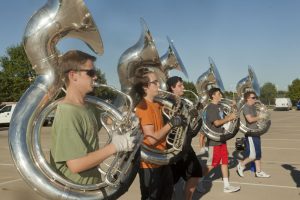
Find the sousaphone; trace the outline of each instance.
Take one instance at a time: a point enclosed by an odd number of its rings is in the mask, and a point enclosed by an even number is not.
[[[196,87],[198,94],[201,98],[201,101],[205,106],[202,113],[202,121],[203,119],[202,129],[206,136],[210,139],[216,141],[224,141],[228,140],[232,138],[237,134],[239,125],[239,119],[234,120],[228,123],[227,129],[225,129],[223,133],[218,133],[210,129],[207,123],[206,114],[207,116],[207,108],[209,101],[208,90],[212,88],[213,87],[218,87],[223,92],[225,91],[222,80],[219,73],[217,68],[213,60],[209,56],[210,67],[207,71],[200,76],[199,77],[196,83]],[[222,97],[220,104],[222,105],[225,116],[233,112],[237,112],[237,108],[233,101],[229,99],[223,98]]]
[[[162,68],[163,73],[169,78],[169,72],[172,70],[176,70],[180,71],[184,74],[186,78],[188,78],[188,74],[184,65],[178,53],[172,40],[167,36],[167,40],[169,44],[167,52],[163,55],[160,58],[162,65],[161,70]]]
[[[103,46],[101,38],[96,25],[90,13],[82,0],[49,0],[45,5],[33,15],[27,25],[23,40],[23,44],[28,58],[36,72],[37,76],[34,83],[28,88],[19,101],[13,114],[9,130],[9,145],[12,158],[19,172],[23,178],[33,189],[46,198],[51,199],[81,199],[85,200],[102,199],[116,199],[126,191],[134,179],[139,167],[139,158],[136,153],[139,148],[138,144],[132,153],[119,153],[111,157],[111,161],[105,171],[99,166],[103,178],[102,182],[90,185],[82,185],[71,181],[57,174],[50,165],[42,148],[41,142],[42,138],[41,131],[45,119],[50,112],[54,111],[59,100],[55,100],[57,96],[61,91],[64,84],[62,80],[63,70],[58,68],[58,59],[59,55],[56,45],[62,38],[76,38],[85,42],[95,53],[103,54]],[[140,129],[136,120],[130,113],[124,114],[112,105],[101,99],[90,96],[84,100],[100,109],[105,111],[100,120],[109,118],[113,119],[109,126],[103,123],[107,133],[107,141],[102,142],[109,143],[113,134],[121,134],[125,132],[132,132],[132,134],[140,134]],[[125,98],[130,102],[132,100],[124,94]],[[102,86],[95,82],[95,87]],[[122,94],[120,91],[113,90]]]
[[[118,73],[122,91],[131,96],[135,100],[137,99],[132,88],[135,83],[135,76],[138,70],[146,68],[150,71],[155,72],[160,83],[161,89],[158,96],[155,100],[163,104],[168,111],[175,113],[178,111],[179,107],[167,100],[167,97],[171,96],[175,98],[177,103],[182,101],[177,97],[171,93],[165,91],[165,84],[168,77],[168,70],[175,68],[180,69],[182,61],[175,58],[178,54],[170,39],[169,44],[168,52],[160,58],[151,33],[145,21],[141,18],[142,31],[139,39],[136,44],[126,50],[120,57],[118,67]],[[181,151],[184,144],[184,140],[187,127],[182,127],[183,131],[178,131],[184,134],[179,134],[172,140],[168,141],[170,147],[163,151],[151,148],[143,144],[141,148],[141,159],[154,164],[165,165],[173,162],[174,160]]]
[[[162,70],[163,72],[166,76],[168,79],[170,76],[170,71],[173,70],[177,70],[183,73],[186,78],[189,78],[185,65],[184,65],[180,56],[172,40],[167,36],[167,38],[169,45],[167,52],[160,58],[162,63]],[[199,97],[197,94],[190,90],[184,90],[185,95],[187,93],[191,94],[193,98],[191,98],[181,97],[181,100],[185,105],[190,115],[190,111],[193,110],[193,116],[190,116],[189,131],[189,135],[194,136],[198,133],[201,128],[202,123],[201,116],[201,110],[198,106],[200,102]],[[160,87],[166,89],[164,85]],[[197,114],[199,115],[195,115],[195,112],[199,113]],[[165,114],[166,116],[166,111]]]
[[[256,111],[258,115],[263,114],[264,118],[260,119],[257,123],[257,128],[253,129],[254,128],[247,128],[245,118],[242,111],[244,106],[245,106],[244,93],[248,91],[254,91],[259,98],[260,94],[260,89],[257,77],[252,67],[248,65],[248,76],[242,79],[238,82],[236,87],[238,102],[238,107],[240,107],[240,120],[241,118],[240,126],[239,128],[241,132],[248,135],[249,136],[259,136],[267,132],[271,126],[270,113],[267,108],[261,101],[257,100],[256,99],[255,105]]]

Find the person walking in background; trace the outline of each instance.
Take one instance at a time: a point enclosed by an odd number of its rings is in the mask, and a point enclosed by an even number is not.
[[[244,177],[244,172],[245,166],[249,163],[253,161],[255,162],[255,170],[256,168],[255,176],[257,177],[264,178],[268,178],[271,176],[270,175],[261,170],[261,141],[260,136],[250,136],[246,134],[246,145],[245,154],[246,158],[237,165],[237,172],[240,177]],[[257,114],[255,104],[257,97],[254,91],[249,91],[244,94],[245,105],[243,109],[243,113],[245,117],[246,121],[246,126],[249,128],[253,129],[257,129],[257,121],[260,119],[265,117],[266,116],[262,115],[257,116]]]
[[[224,188],[224,193],[229,193],[236,192],[240,190],[240,186],[234,186],[230,185],[229,181],[228,162],[228,153],[226,141],[222,142],[217,142],[208,138],[208,153],[207,168],[205,174],[207,174],[214,168],[221,164],[221,170],[223,178]],[[224,131],[223,125],[231,121],[236,119],[237,117],[236,113],[232,113],[224,117],[224,113],[222,108],[220,104],[219,104],[223,96],[221,90],[218,88],[211,88],[208,92],[209,98],[210,96],[211,102],[207,108],[206,121],[207,125],[211,130],[216,132],[223,133]]]

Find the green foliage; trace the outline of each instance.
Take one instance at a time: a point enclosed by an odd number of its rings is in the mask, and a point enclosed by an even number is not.
[[[273,83],[267,82],[269,83],[265,83],[261,88],[261,94],[260,99],[262,102],[263,103],[267,105],[274,104],[275,98],[277,95],[277,91],[276,87]]]
[[[93,95],[94,95],[102,99],[107,100],[111,100],[115,98],[116,97],[116,93],[111,90],[112,89],[102,87],[100,88],[96,88],[94,92],[93,91]],[[103,84],[107,84],[106,80],[104,72],[103,74],[100,69],[97,69],[97,82]]]
[[[18,45],[7,48],[6,52],[7,56],[0,56],[0,66],[1,64],[0,71],[0,103],[3,102],[19,101],[20,98],[32,82],[34,75],[35,77],[35,72],[32,68],[30,63],[27,57],[24,49],[22,45]],[[95,90],[95,95],[103,99],[109,99],[114,97],[116,95],[109,89],[105,89],[102,88]],[[99,83],[106,84],[105,76],[100,69],[97,69],[97,75],[98,79],[97,80]],[[57,98],[64,96],[63,91]]]
[[[300,101],[300,79],[296,79],[294,80],[293,80],[291,85],[288,86],[288,90],[287,95],[291,100],[294,106],[298,101],[299,99]]]
[[[193,92],[197,95],[198,95],[197,92],[196,88],[193,82],[191,82],[183,81],[184,86],[185,90],[188,90]],[[196,99],[195,95],[194,95],[190,92],[185,92],[184,95],[185,98],[187,98],[192,101],[195,101]]]
[[[235,92],[229,91],[225,91],[224,94],[224,98],[231,99],[231,100],[235,100],[236,96],[237,98],[237,93]]]
[[[278,90],[280,91],[277,92],[277,96],[275,97],[282,98],[289,97],[287,95],[287,91]]]
[[[30,80],[31,74],[35,74],[31,67],[31,65],[27,57],[24,49],[22,45],[18,45],[7,48],[6,53],[8,54],[5,56],[0,56],[0,63],[2,68],[0,72],[0,92],[1,90],[0,97],[0,102],[9,101],[18,101],[21,96],[30,85]]]

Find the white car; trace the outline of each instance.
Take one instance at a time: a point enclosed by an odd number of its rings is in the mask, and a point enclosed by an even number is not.
[[[0,125],[8,126],[10,123],[13,112],[16,106],[16,103],[12,103],[14,104],[9,104],[2,107],[0,111]]]
[[[275,98],[275,110],[285,110],[287,111],[292,110],[292,106],[291,99],[289,98]]]

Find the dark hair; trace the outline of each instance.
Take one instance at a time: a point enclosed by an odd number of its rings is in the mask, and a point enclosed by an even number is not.
[[[170,77],[167,81],[166,83],[167,85],[167,89],[169,92],[173,92],[172,89],[172,87],[175,87],[178,82],[183,82],[182,78],[177,76],[172,76],[174,77]]]
[[[64,73],[72,70],[80,70],[82,65],[83,65],[89,60],[91,60],[93,63],[96,59],[97,58],[93,56],[78,50],[71,50],[67,52],[59,58],[59,66],[60,70],[62,70],[64,80],[67,85],[69,84],[69,82],[68,73]]]
[[[153,73],[155,73],[149,70],[149,69],[145,67],[144,69],[144,67],[138,70],[137,71],[134,78],[134,84],[132,92],[134,96],[137,95],[141,100],[146,94],[144,88],[144,87],[148,86],[150,80],[148,76],[148,74]]]
[[[223,94],[220,88],[216,88],[215,87],[211,88],[208,92],[208,96],[209,94],[210,99],[212,99],[212,97],[215,93],[219,91],[222,95],[223,95]]]
[[[244,102],[247,102],[247,100],[250,96],[252,94],[256,96],[256,93],[253,91],[248,91],[244,93]]]

